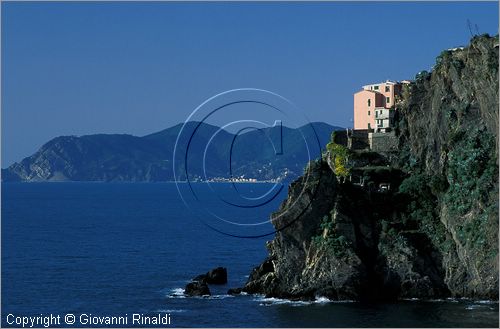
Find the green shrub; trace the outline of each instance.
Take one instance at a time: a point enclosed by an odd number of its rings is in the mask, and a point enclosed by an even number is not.
[[[336,257],[343,258],[346,254],[346,249],[350,247],[351,244],[349,242],[344,236],[337,233],[334,227],[333,219],[328,216],[324,216],[320,224],[320,234],[316,236],[312,237],[311,242],[319,246],[324,246],[330,249]],[[323,233],[326,228],[329,232],[323,237]]]
[[[403,215],[403,222],[412,221],[416,223],[420,231],[424,233],[429,237],[436,247],[443,248],[442,244],[446,241],[446,235],[444,227],[438,218],[437,209],[437,198],[433,193],[431,187],[432,181],[442,181],[438,178],[433,179],[422,173],[418,173],[410,176],[403,181],[399,188],[399,193],[406,196],[408,201],[406,211],[406,216]]]
[[[444,200],[449,207],[450,211],[455,215],[461,216],[472,210],[478,201],[484,203],[488,203],[489,193],[498,180],[498,169],[494,155],[495,142],[493,137],[485,131],[476,129],[466,134],[463,132],[456,134],[461,137],[448,154],[448,165],[447,180],[449,184],[448,192],[444,195]]]
[[[430,73],[428,71],[424,70],[422,71],[420,71],[415,77],[415,82],[421,82],[430,78]]]
[[[350,176],[349,155],[349,151],[344,145],[337,144],[333,142],[328,143],[326,147],[330,155],[330,160],[334,167],[334,172],[337,177],[342,177],[344,178]]]

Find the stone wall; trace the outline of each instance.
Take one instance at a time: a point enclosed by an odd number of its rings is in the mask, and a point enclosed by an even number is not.
[[[370,149],[375,152],[384,152],[393,151],[397,150],[398,143],[398,139],[396,137],[394,132],[389,132],[385,133],[368,133],[368,137]]]
[[[353,150],[359,150],[368,149],[369,147],[369,130],[349,130],[348,135],[348,142],[347,147]]]

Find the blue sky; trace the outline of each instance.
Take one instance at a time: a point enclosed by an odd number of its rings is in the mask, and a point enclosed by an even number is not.
[[[413,78],[418,71],[431,69],[437,55],[444,49],[467,44],[470,37],[466,19],[478,25],[479,33],[498,34],[498,3],[424,3],[157,3],[2,3],[2,168],[31,154],[51,138],[62,135],[79,135],[97,133],[125,133],[145,135],[184,121],[193,109],[209,97],[229,89],[244,87],[262,88],[281,94],[295,103],[311,120],[344,126],[352,126],[352,94],[364,84],[390,79],[397,80]]]

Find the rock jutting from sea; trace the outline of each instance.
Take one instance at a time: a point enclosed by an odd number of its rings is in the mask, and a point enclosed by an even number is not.
[[[184,294],[188,296],[210,296],[211,294],[208,284],[222,285],[227,284],[227,269],[223,267],[218,267],[211,270],[204,274],[199,275],[192,279],[192,281],[187,284],[184,290]]]
[[[253,270],[241,291],[274,297],[296,299],[309,299],[322,296],[338,300],[394,300],[404,298],[426,298],[461,297],[498,300],[498,89],[498,37],[475,36],[466,48],[443,51],[432,71],[419,73],[396,106],[396,125],[397,149],[385,152],[347,149],[335,133],[323,158],[309,163],[309,178],[300,177],[290,185],[287,199],[271,217],[272,223],[279,231],[267,246],[269,253],[267,259]],[[290,204],[299,197],[301,205],[309,205],[303,213]],[[345,171],[340,170],[336,161],[341,156]]]

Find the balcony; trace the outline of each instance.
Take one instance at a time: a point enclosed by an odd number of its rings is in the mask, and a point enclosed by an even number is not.
[[[393,115],[393,111],[385,108],[383,107],[376,107],[375,110],[375,118],[378,119],[384,120],[385,119],[391,119]]]

